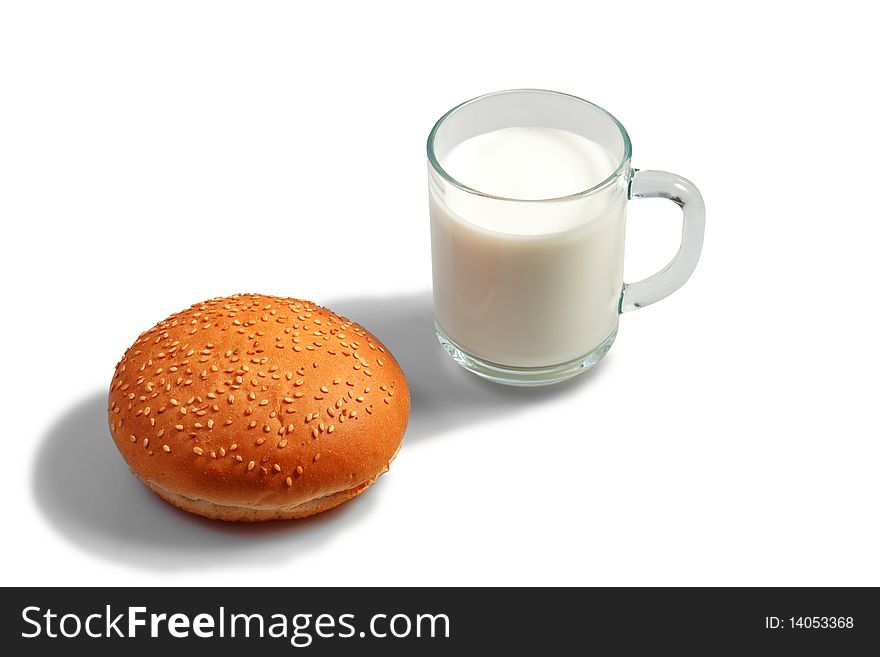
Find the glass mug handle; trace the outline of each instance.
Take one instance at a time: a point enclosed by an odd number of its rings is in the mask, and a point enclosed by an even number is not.
[[[694,184],[681,176],[663,171],[647,170],[642,171],[634,169],[630,181],[629,198],[664,198],[672,201],[682,208],[683,216],[681,245],[675,257],[659,272],[643,280],[630,284],[624,284],[620,305],[621,313],[649,305],[664,298],[682,286],[692,274],[699,260],[703,242],[705,223],[705,206],[701,194]]]

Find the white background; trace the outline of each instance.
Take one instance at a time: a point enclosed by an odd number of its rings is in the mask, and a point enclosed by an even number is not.
[[[96,584],[331,585],[335,584],[880,585],[878,378],[878,182],[877,23],[859,9],[870,3],[719,3],[455,2],[430,3],[7,2],[0,11],[0,224],[2,228],[2,479],[4,507],[3,584]],[[430,264],[424,141],[435,119],[456,103],[482,93],[512,87],[544,87],[587,97],[612,111],[631,132],[635,166],[680,172],[701,187],[709,210],[703,258],[692,280],[670,299],[624,317],[613,352],[596,370],[568,384],[537,391],[506,389],[478,381],[444,357],[430,329]],[[411,425],[394,468],[365,495],[334,512],[303,522],[239,527],[192,518],[153,498],[128,472],[105,430],[105,393],[116,361],[140,331],[196,300],[245,291],[304,297],[332,307],[373,329],[400,358],[414,393]],[[661,200],[631,203],[626,278],[636,280],[661,267],[676,251],[680,221],[676,207]]]

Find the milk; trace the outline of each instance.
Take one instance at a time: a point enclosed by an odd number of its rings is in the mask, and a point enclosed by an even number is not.
[[[536,127],[510,127],[470,137],[438,156],[442,168],[458,183],[492,197],[464,191],[432,176],[430,201],[435,319],[442,331],[467,353],[489,362],[515,368],[547,367],[586,357],[616,331],[622,285],[626,195],[626,176],[618,176],[590,194],[566,198],[607,181],[619,163],[611,152],[589,139],[564,130]]]

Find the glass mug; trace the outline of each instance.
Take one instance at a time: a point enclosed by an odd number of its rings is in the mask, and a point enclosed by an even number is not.
[[[608,111],[577,97],[552,91],[524,89],[487,94],[458,105],[437,121],[427,141],[435,329],[442,346],[458,364],[484,378],[509,385],[534,386],[560,382],[594,366],[607,352],[616,338],[619,314],[659,301],[683,285],[696,267],[702,247],[705,211],[701,194],[691,182],[675,174],[631,168],[631,143],[624,127]],[[443,169],[443,158],[453,147],[474,136],[510,127],[555,128],[582,136],[607,149],[617,166],[600,184],[558,198],[520,199],[497,196],[466,186]],[[658,273],[637,283],[623,283],[625,212],[629,198],[667,198],[683,208],[682,241],[677,255]],[[481,216],[510,217],[511,225],[531,227],[524,231],[485,226]],[[551,228],[542,233],[542,224]]]

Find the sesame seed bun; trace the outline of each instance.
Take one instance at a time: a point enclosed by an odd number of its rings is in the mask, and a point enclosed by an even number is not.
[[[208,300],[169,317],[141,335],[117,364],[110,388],[108,414],[112,438],[134,474],[163,499],[187,511],[222,520],[254,521],[301,518],[333,508],[361,493],[385,472],[399,449],[408,418],[410,401],[405,376],[394,358],[369,331],[331,311],[303,300],[248,294]]]

